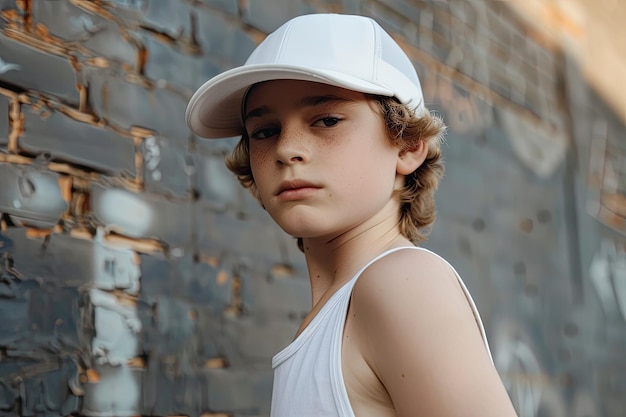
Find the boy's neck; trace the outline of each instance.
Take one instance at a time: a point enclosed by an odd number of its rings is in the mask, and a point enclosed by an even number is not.
[[[326,293],[333,293],[342,285],[349,280],[369,261],[384,251],[395,247],[412,245],[413,244],[400,233],[398,222],[395,218],[388,218],[378,223],[364,227],[364,230],[351,230],[331,240],[303,239],[304,251],[311,284],[312,303],[313,307],[323,298]]]

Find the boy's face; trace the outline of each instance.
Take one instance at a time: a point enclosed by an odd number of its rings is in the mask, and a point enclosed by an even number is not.
[[[351,230],[363,230],[389,216],[398,216],[399,204],[392,196],[393,190],[402,186],[404,177],[396,173],[396,165],[399,158],[399,149],[390,144],[383,119],[375,103],[361,93],[324,84],[292,80],[275,80],[256,85],[248,95],[244,113],[245,127],[249,137],[250,163],[258,194],[266,210],[287,233],[298,237],[332,239]]]

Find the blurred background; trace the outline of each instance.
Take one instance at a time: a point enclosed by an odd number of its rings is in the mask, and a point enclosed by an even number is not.
[[[448,171],[438,194],[439,217],[427,246],[451,261],[471,289],[485,322],[498,369],[521,417],[618,417],[626,414],[626,82],[626,4],[618,0],[362,0],[99,0],[0,0],[0,416],[155,416],[256,417],[269,415],[272,356],[288,344],[311,304],[305,266],[294,240],[280,230],[224,167],[223,160],[238,138],[207,142],[190,135],[182,115],[193,90],[212,75],[243,63],[258,42],[289,18],[303,13],[332,12],[371,15],[401,44],[419,70],[428,106],[443,115],[450,129],[444,151]]]

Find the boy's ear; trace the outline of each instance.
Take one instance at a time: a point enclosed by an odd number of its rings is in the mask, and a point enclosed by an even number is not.
[[[413,148],[402,150],[398,156],[396,169],[398,174],[404,175],[408,175],[414,172],[418,168],[419,168],[426,158],[428,151],[428,145],[423,141],[419,141],[417,145]]]

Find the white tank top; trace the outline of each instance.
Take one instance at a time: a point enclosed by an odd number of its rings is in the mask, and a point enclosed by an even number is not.
[[[271,417],[355,417],[350,404],[343,378],[341,356],[344,324],[354,284],[365,269],[380,258],[401,249],[414,249],[426,251],[444,259],[426,249],[415,247],[399,247],[387,251],[376,257],[366,265],[349,281],[336,291],[307,326],[292,343],[275,355],[272,361],[274,375],[271,410]],[[477,309],[469,292],[458,274],[454,271],[471,307],[489,355],[491,357],[485,331]]]

